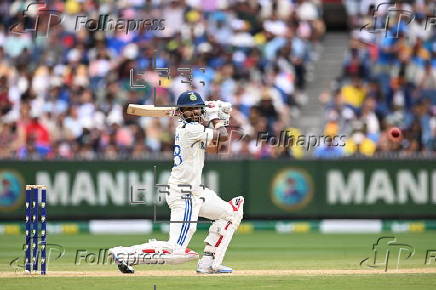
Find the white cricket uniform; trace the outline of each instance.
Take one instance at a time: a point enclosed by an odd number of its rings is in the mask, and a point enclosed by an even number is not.
[[[213,130],[205,127],[198,122],[188,123],[181,122],[175,131],[174,160],[174,165],[172,169],[168,184],[176,186],[181,185],[192,185],[192,194],[199,194],[202,170],[204,166],[205,149],[210,143],[213,138]],[[180,187],[186,190],[186,187]]]
[[[198,259],[199,255],[187,247],[197,227],[198,216],[203,217],[213,221],[209,229],[209,233],[205,240],[205,250],[214,254],[214,258],[210,260],[211,267],[216,267],[221,264],[231,239],[243,216],[243,206],[244,200],[242,196],[236,197],[228,202],[223,201],[214,191],[201,186],[201,175],[204,164],[205,150],[213,138],[213,130],[205,127],[197,122],[189,123],[181,122],[176,129],[174,157],[174,165],[168,183],[169,187],[166,200],[171,211],[169,237],[168,242],[151,240],[143,244],[127,247],[114,247],[109,250],[117,264],[124,262],[130,265],[139,264],[176,264]],[[212,256],[206,256],[205,261],[209,261]]]
[[[232,214],[233,210],[231,205],[227,202],[223,201],[213,190],[201,186],[201,176],[204,165],[205,150],[213,138],[213,130],[205,127],[201,124],[197,122],[187,123],[181,121],[175,132],[174,163],[168,183],[169,187],[169,195],[166,195],[166,201],[171,210],[169,237],[169,242],[175,246],[175,249],[184,250],[189,243],[196,229],[199,216],[212,220],[222,219]]]

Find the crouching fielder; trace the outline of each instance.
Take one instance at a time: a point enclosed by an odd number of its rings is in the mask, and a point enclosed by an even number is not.
[[[243,207],[244,199],[241,195],[227,202],[221,199],[213,190],[201,186],[201,176],[204,163],[205,151],[216,152],[220,142],[225,142],[228,138],[227,128],[231,107],[229,103],[217,101],[204,102],[199,94],[195,92],[189,91],[180,95],[177,101],[180,122],[175,132],[174,165],[168,183],[169,188],[166,197],[166,201],[171,211],[171,219],[168,242],[151,240],[147,243],[130,247],[116,247],[109,250],[122,273],[134,273],[133,265],[140,264],[178,264],[197,259],[199,255],[187,247],[197,227],[198,217],[202,217],[213,221],[206,238],[204,252],[197,266],[197,272],[205,274],[220,273],[231,273],[232,269],[222,265],[229,244],[243,217]]]

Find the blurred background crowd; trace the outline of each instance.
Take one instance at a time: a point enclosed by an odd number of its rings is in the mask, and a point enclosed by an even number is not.
[[[383,155],[389,152],[400,152],[403,156],[432,153],[436,151],[436,38],[435,27],[431,25],[435,18],[436,2],[420,0],[414,1],[399,1],[394,5],[387,3],[390,1],[345,0],[350,36],[349,48],[344,60],[342,74],[333,85],[331,92],[327,92],[320,97],[325,104],[325,131],[329,134],[346,134],[350,137],[343,151],[337,148],[328,151],[320,150],[319,155],[362,155],[366,156]],[[404,137],[401,142],[391,142],[388,133],[391,127],[400,127]]]
[[[30,5],[25,17],[22,13],[31,1],[10,1],[0,2],[0,158],[43,159],[118,159],[139,159],[151,156],[171,156],[175,120],[134,117],[124,114],[128,103],[147,104],[172,104],[181,92],[192,88],[209,100],[219,99],[233,103],[231,127],[234,132],[228,155],[262,158],[315,156],[324,157],[359,155],[371,156],[384,152],[432,152],[436,145],[436,49],[434,29],[422,29],[426,18],[435,8],[431,1],[420,1],[402,8],[417,12],[416,21],[408,25],[400,24],[398,37],[387,37],[359,27],[372,22],[376,1],[343,1],[347,10],[351,41],[343,65],[343,75],[319,98],[325,105],[325,116],[319,131],[327,136],[346,134],[348,138],[345,147],[327,143],[310,152],[303,152],[304,148],[272,146],[255,142],[259,131],[278,136],[283,129],[292,136],[300,133],[294,122],[307,99],[319,97],[306,95],[305,91],[313,73],[313,64],[319,58],[325,29],[321,1],[313,0],[240,1],[222,0],[149,1],[145,0],[102,1],[86,0],[47,1],[52,12],[41,11],[39,5]],[[126,33],[126,27],[110,27],[103,31],[77,26],[78,15],[94,20],[107,13],[111,19],[124,21],[139,19],[162,20],[163,30],[145,25]],[[404,140],[399,143],[389,141],[385,133],[392,126],[399,126],[404,132]],[[62,15],[62,23],[50,20],[49,13]],[[32,26],[40,33],[48,32],[45,37],[36,36]],[[396,33],[394,20],[388,33]],[[377,11],[382,19],[387,11]]]

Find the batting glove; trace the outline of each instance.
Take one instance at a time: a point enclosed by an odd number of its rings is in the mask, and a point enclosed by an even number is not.
[[[232,110],[232,106],[231,103],[227,102],[219,101],[220,111],[219,109],[218,115],[219,119],[224,121],[224,126],[228,126],[229,124],[230,114]]]
[[[205,111],[205,121],[209,122],[213,120],[214,119],[218,119],[219,117],[219,112],[220,108],[216,101],[207,101],[205,102],[206,106],[204,109]]]

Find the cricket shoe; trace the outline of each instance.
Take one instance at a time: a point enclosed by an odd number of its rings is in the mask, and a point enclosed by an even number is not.
[[[224,273],[232,273],[232,268],[222,265],[219,265],[217,266],[211,267],[212,274],[213,273],[217,274]]]
[[[213,267],[212,267],[210,262],[206,260],[206,262],[204,259],[200,259],[199,263],[198,263],[196,272],[200,274],[215,274],[232,273],[232,268],[221,265],[220,265]]]
[[[211,272],[211,268],[213,261],[213,256],[211,255],[205,255],[198,261],[197,268],[197,273],[202,274],[210,274]]]
[[[134,272],[134,268],[126,263],[126,262],[121,260],[117,258],[117,250],[121,249],[121,247],[117,247],[109,249],[109,254],[110,254],[117,265],[120,272],[127,274],[133,274]]]
[[[134,268],[126,263],[124,262],[122,262],[118,264],[118,267],[119,271],[125,274],[133,274],[134,272]]]
[[[200,274],[225,274],[232,273],[232,268],[226,266],[220,265],[219,266],[213,267],[210,266],[206,268],[197,268],[197,273]]]

